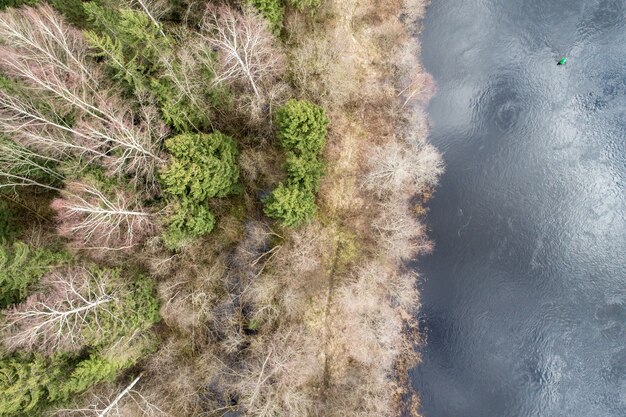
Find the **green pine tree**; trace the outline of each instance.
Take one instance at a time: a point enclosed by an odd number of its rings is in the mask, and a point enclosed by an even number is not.
[[[224,197],[234,192],[237,188],[239,177],[239,168],[237,164],[238,151],[233,139],[219,132],[215,132],[211,134],[182,134],[169,139],[165,142],[166,148],[173,157],[170,165],[166,168],[161,177],[165,190],[172,195],[184,198],[194,202],[202,202],[209,198],[216,197]]]
[[[281,183],[272,193],[265,201],[264,213],[270,217],[281,221],[284,226],[291,227],[298,226],[304,223],[314,215],[316,210],[315,200],[315,196],[312,191],[303,187],[296,185],[286,185]]]
[[[292,99],[277,110],[274,117],[277,130],[277,137],[279,141],[286,150],[302,154],[315,155],[320,154],[324,147],[326,142],[327,128],[329,121],[325,113],[323,108],[305,100],[294,100]]]
[[[0,245],[0,308],[4,308],[10,305],[21,301],[25,299],[31,286],[39,280],[52,266],[60,264],[68,260],[67,255],[63,254],[55,253],[45,249],[34,249],[22,242],[17,241],[12,244],[4,243]]]

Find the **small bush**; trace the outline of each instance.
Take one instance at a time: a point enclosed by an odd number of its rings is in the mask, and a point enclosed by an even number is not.
[[[290,100],[283,106],[278,109],[275,114],[275,121],[277,128],[277,137],[284,148],[290,151],[296,151],[303,154],[318,155],[323,149],[326,142],[327,128],[329,121],[325,113],[323,108],[307,101],[301,100]]]
[[[296,185],[291,184],[287,185],[281,183],[265,201],[264,211],[267,216],[281,221],[284,226],[291,227],[300,225],[304,223],[313,216],[316,210],[315,197],[312,190]]]
[[[239,169],[236,161],[238,154],[237,148],[232,138],[219,132],[209,134],[182,134],[169,139],[165,143],[167,149],[173,157],[172,161],[161,177],[165,190],[172,195],[188,199],[192,202],[204,202],[207,198],[218,197],[224,197],[234,192],[237,187],[239,176]]]

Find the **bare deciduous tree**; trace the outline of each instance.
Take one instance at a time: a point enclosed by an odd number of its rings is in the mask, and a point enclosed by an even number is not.
[[[435,185],[443,171],[443,162],[441,156],[432,145],[425,144],[419,149],[406,144],[394,141],[382,146],[375,147],[371,152],[369,158],[370,169],[364,180],[364,184],[367,189],[373,191],[380,196],[392,193],[413,194],[422,191],[427,187]]]
[[[318,224],[312,223],[295,230],[288,231],[285,241],[284,249],[277,253],[276,258],[272,265],[275,268],[279,268],[282,270],[288,270],[296,276],[312,272],[321,266],[324,256],[325,250],[332,245],[330,237],[325,229]]]
[[[83,331],[88,328],[97,330],[101,316],[109,313],[108,304],[116,300],[115,295],[108,292],[105,288],[105,284],[83,268],[62,268],[49,273],[42,278],[41,283],[45,291],[29,297],[27,301],[6,311],[4,322],[5,335],[3,343],[7,349],[12,350],[20,348],[36,350],[49,354],[57,350],[72,351],[82,347]]]
[[[216,77],[214,83],[234,84],[238,83],[248,85],[258,99],[263,95],[263,84],[275,78],[285,70],[284,62],[280,51],[274,43],[273,36],[268,30],[266,21],[248,6],[244,7],[243,12],[239,12],[228,6],[209,6],[203,20],[202,27],[206,41],[218,52],[218,66],[215,70]]]
[[[74,155],[84,159],[88,163],[100,158],[106,158],[106,153],[102,151],[103,145],[92,147],[92,141],[80,130],[61,124],[62,115],[51,108],[47,115],[42,112],[33,101],[25,97],[20,97],[8,94],[0,90],[0,130],[12,134],[12,138],[22,146],[37,150],[39,154],[57,157]],[[77,139],[82,139],[77,143],[73,143]]]
[[[50,206],[57,211],[60,224],[58,233],[72,239],[77,246],[95,249],[127,249],[137,244],[154,231],[153,215],[145,210],[129,193],[117,190],[112,198],[92,186],[78,182],[74,182],[67,185],[62,198],[55,199]]]
[[[0,99],[0,129],[16,133],[30,145],[55,151],[69,151],[94,158],[106,156],[107,163],[115,173],[129,173],[141,176],[150,176],[153,172],[154,164],[164,162],[158,151],[158,146],[166,131],[161,121],[152,116],[152,112],[145,110],[140,114],[134,114],[122,100],[110,91],[102,90],[99,73],[85,60],[86,46],[81,33],[65,24],[60,16],[47,5],[34,8],[27,7],[0,13],[0,37],[4,42],[0,47],[0,67],[7,75],[20,79],[31,89],[43,94],[49,104],[51,115],[44,114],[37,104],[16,94],[3,93]],[[71,127],[57,121],[69,110],[77,111],[76,123]],[[138,115],[141,123],[134,123]]]
[[[3,51],[17,49],[21,51],[21,56],[26,60],[35,60],[35,62],[46,63],[50,66],[68,75],[74,74],[74,79],[86,78],[89,82],[97,81],[92,77],[92,70],[87,67],[84,60],[87,48],[80,31],[63,23],[58,14],[49,6],[41,6],[36,8],[24,7],[17,9],[10,8],[6,11],[0,14],[0,36],[5,42]]]
[[[379,216],[373,221],[372,225],[379,235],[384,253],[391,258],[405,260],[410,260],[421,253],[429,253],[432,249],[432,243],[427,239],[426,232],[424,225],[419,222],[416,215],[408,210],[406,201],[394,201],[381,204]]]

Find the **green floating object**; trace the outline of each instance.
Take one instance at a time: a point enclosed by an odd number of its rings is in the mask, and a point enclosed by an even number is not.
[[[567,57],[563,57],[560,61],[558,61],[557,65],[565,65],[567,61]]]

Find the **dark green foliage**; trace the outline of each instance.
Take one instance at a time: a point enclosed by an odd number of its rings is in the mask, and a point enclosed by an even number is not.
[[[151,86],[160,104],[160,108],[164,121],[174,128],[177,132],[194,131],[200,131],[208,129],[210,125],[209,114],[198,110],[197,106],[189,101],[188,97],[182,97],[177,94],[175,86],[164,77],[163,79],[153,79]],[[206,101],[210,100],[208,96]]]
[[[256,8],[262,16],[268,20],[270,30],[276,35],[280,34],[283,27],[284,7],[281,0],[246,0],[246,3],[250,4]]]
[[[21,301],[26,298],[29,288],[35,283],[48,271],[51,266],[59,264],[67,260],[67,256],[63,254],[56,254],[44,249],[33,249],[26,244],[21,242],[15,242],[11,245],[7,244],[0,244],[0,308],[4,308],[10,305]]]
[[[236,190],[239,177],[239,169],[237,163],[238,152],[234,141],[230,137],[219,132],[209,134],[182,134],[169,139],[165,143],[167,149],[173,157],[171,162],[162,175],[162,182],[166,191],[173,195],[185,198],[195,202],[201,202],[213,197],[224,197],[232,193]]]
[[[101,314],[98,318],[97,326],[86,326],[82,331],[86,345],[77,356],[59,353],[48,356],[17,354],[0,359],[0,416],[17,416],[21,417],[39,415],[49,406],[67,403],[75,394],[79,394],[102,381],[111,381],[123,370],[133,365],[144,355],[153,349],[154,342],[153,336],[148,330],[159,318],[159,306],[155,294],[155,284],[153,280],[140,276],[130,280],[128,275],[123,276],[120,269],[109,270],[90,268],[93,279],[103,283],[108,292],[115,295],[116,301],[108,305],[109,314]]]
[[[151,78],[151,89],[158,101],[163,119],[178,132],[182,133],[192,131],[205,131],[211,129],[210,115],[213,108],[222,104],[226,99],[228,95],[227,89],[222,87],[210,87],[213,74],[208,68],[190,68],[183,68],[176,60],[175,55],[171,55],[171,71],[167,76]],[[201,87],[194,87],[193,99],[186,94],[181,94],[175,82],[190,77],[189,70],[200,70],[200,74],[195,74],[202,80]],[[204,58],[210,60],[215,58]]]
[[[40,415],[40,411],[44,406],[60,397],[60,382],[68,370],[68,364],[66,358],[60,357],[49,360],[38,356],[32,357],[16,355],[0,360],[0,416],[12,417]]]
[[[110,358],[92,354],[84,359],[63,355],[57,355],[47,358],[37,355],[26,355],[18,354],[0,359],[0,417],[29,417],[42,415],[47,407],[66,403],[76,394],[80,394],[99,382],[112,381],[123,370],[134,364],[138,358],[123,355],[114,358]]]
[[[122,9],[117,10],[90,3],[84,6],[91,22],[92,29],[86,33],[87,40],[94,50],[96,55],[105,62],[113,80],[119,82],[127,91],[145,100],[146,95],[152,95],[158,105],[164,120],[178,132],[195,131],[202,131],[210,128],[210,109],[220,101],[224,91],[211,88],[211,81],[213,74],[205,63],[214,60],[212,52],[203,50],[193,51],[193,58],[187,57],[184,66],[177,52],[181,48],[188,48],[186,37],[181,35],[182,39],[175,38],[165,33],[163,27],[154,23],[149,15],[140,10]],[[191,81],[194,85],[184,87],[193,91],[181,92],[181,86]],[[177,41],[183,45],[176,45]]]
[[[289,184],[299,185],[305,189],[314,191],[318,191],[321,178],[324,174],[325,170],[325,166],[324,162],[315,157],[309,155],[301,156],[297,156],[293,153],[289,152],[287,157],[286,166]]]
[[[308,9],[311,9],[319,7],[322,1],[323,0],[286,0],[289,5],[296,8],[301,11],[304,11]]]
[[[0,10],[10,7],[18,7],[24,5],[33,6],[39,3],[41,1],[39,0],[0,0]]]
[[[12,215],[11,211],[9,207],[5,202],[0,200],[0,244],[11,240],[15,233],[15,229],[12,220]]]
[[[151,77],[158,74],[160,68],[159,57],[172,47],[172,40],[164,34],[161,27],[156,25],[147,14],[137,10],[125,9],[116,10],[100,6],[95,3],[84,3],[84,9],[91,23],[92,30],[86,32],[86,38],[96,55],[102,58],[111,72],[112,78],[121,82],[131,90],[139,93],[149,89]]]
[[[81,361],[72,371],[67,380],[63,382],[60,389],[61,393],[61,400],[65,401],[70,398],[72,394],[80,393],[84,391],[97,383],[104,381],[112,381],[121,370],[133,364],[123,360],[113,360],[95,355],[91,355],[88,359]]]
[[[317,155],[322,151],[325,145],[327,132],[327,128],[329,121],[326,116],[323,108],[307,101],[292,99],[283,106],[278,109],[275,114],[275,122],[277,129],[277,138],[285,149],[289,151],[298,152],[302,154]]]
[[[166,148],[173,157],[169,165],[160,177],[166,192],[177,198],[174,214],[167,220],[168,228],[163,238],[166,246],[172,250],[187,238],[195,238],[210,233],[214,228],[216,220],[208,207],[208,199],[216,197],[225,197],[238,191],[239,169],[237,162],[238,153],[235,142],[230,137],[219,132],[208,134],[182,134],[166,140]]]
[[[16,89],[16,85],[15,87],[16,82],[12,79],[0,74],[0,89],[9,93],[15,93]]]
[[[164,243],[170,249],[176,249],[186,238],[196,238],[208,234],[214,229],[216,222],[215,216],[211,212],[208,207],[188,200],[183,200],[182,204],[178,205],[175,214],[169,218],[169,225],[164,236]]]
[[[78,28],[85,29],[88,23],[88,16],[83,6],[83,0],[51,0],[51,4],[57,11],[63,15],[67,21]]]
[[[281,183],[265,201],[264,213],[270,217],[281,221],[284,226],[291,227],[301,225],[314,215],[316,209],[315,200],[315,196],[312,190],[296,185],[291,184],[287,185]]]

